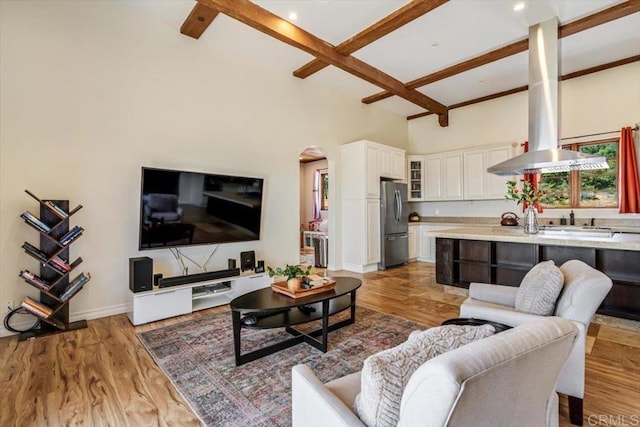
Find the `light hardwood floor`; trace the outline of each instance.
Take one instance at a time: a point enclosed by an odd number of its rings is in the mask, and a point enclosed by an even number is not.
[[[0,339],[0,426],[185,426],[200,425],[197,419],[136,338],[135,333],[213,313],[229,311],[225,306],[134,328],[124,314],[90,321],[87,329],[20,342],[14,337]],[[586,368],[585,425],[620,426],[640,425],[640,333],[592,323],[589,332]],[[358,291],[358,305],[405,318],[429,327],[437,325],[446,319],[456,317],[463,296],[445,292],[442,286],[435,284],[433,264],[413,263],[408,266],[361,275],[343,272],[335,274],[362,277],[364,286]],[[566,399],[561,398],[561,426],[569,426]]]

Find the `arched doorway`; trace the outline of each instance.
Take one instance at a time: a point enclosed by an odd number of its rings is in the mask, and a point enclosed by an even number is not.
[[[329,162],[325,150],[315,145],[304,149],[299,156],[300,170],[300,263],[304,265],[314,265],[319,268],[324,267],[328,264],[328,251],[329,225],[331,221],[331,199],[329,190],[331,179],[329,172]]]

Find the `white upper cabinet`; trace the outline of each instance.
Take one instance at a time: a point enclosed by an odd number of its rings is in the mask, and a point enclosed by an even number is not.
[[[405,154],[404,150],[395,149],[392,151],[393,167],[393,178],[399,180],[405,180]]]
[[[486,178],[486,189],[485,194],[487,199],[502,199],[505,197],[507,186],[506,187],[507,181],[515,179],[513,176],[503,176],[487,173],[485,168]],[[516,144],[510,144],[487,149],[486,158],[486,166],[487,168],[504,161],[514,156],[515,148]]]
[[[476,150],[465,151],[464,166],[464,200],[483,199],[503,199],[506,192],[506,182],[513,177],[506,177],[488,173],[486,168],[506,160],[513,156],[513,144],[494,146]]]
[[[423,156],[424,168],[423,174],[424,178],[424,195],[422,200],[426,201],[445,200],[459,200],[463,198],[462,190],[463,186],[462,177],[462,165],[463,157],[461,152],[450,152]]]
[[[487,168],[493,165],[513,157],[515,144],[502,144],[487,147],[425,155],[412,155],[407,157],[407,177],[409,184],[409,201],[467,200],[503,199],[506,191],[506,182],[514,177],[505,177],[487,173]]]
[[[481,150],[467,151],[464,152],[463,182],[464,194],[464,200],[481,199],[485,198],[486,186],[486,179],[481,179],[486,173],[486,150],[482,149]]]
[[[404,180],[404,150],[395,148],[369,141],[363,140],[341,146],[342,182],[342,199],[375,198],[380,198],[379,190],[381,178],[388,178],[400,180]]]
[[[462,153],[445,153],[442,158],[443,180],[444,184],[443,193],[443,200],[459,200],[463,199],[463,157]]]
[[[404,180],[404,171],[405,167],[404,158],[404,150],[397,149],[392,147],[384,146],[380,146],[379,150],[380,156],[380,177],[398,180]]]
[[[430,201],[433,200],[442,200],[443,196],[442,155],[436,155],[424,156],[424,200]]]
[[[370,145],[368,141],[359,141],[341,146],[342,199],[363,199],[361,198],[379,197],[378,155],[378,149],[374,146]]]

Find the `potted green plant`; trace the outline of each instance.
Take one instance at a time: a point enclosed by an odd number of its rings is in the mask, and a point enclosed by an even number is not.
[[[409,214],[409,221],[415,222],[419,222],[420,220],[420,216],[418,212],[414,211]]]
[[[301,278],[306,275],[308,275],[312,272],[313,268],[311,265],[304,268],[300,265],[287,265],[283,268],[278,266],[275,270],[271,267],[267,266],[267,272],[270,277],[278,276],[286,278],[287,286],[291,292],[295,292],[301,289]]]

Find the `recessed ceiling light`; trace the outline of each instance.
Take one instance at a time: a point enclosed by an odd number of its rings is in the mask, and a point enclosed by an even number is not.
[[[513,10],[516,11],[520,11],[524,9],[525,7],[525,3],[523,2],[518,2],[513,6]]]
[[[297,20],[298,16],[296,12],[290,12],[288,16],[290,20],[294,21]]]

